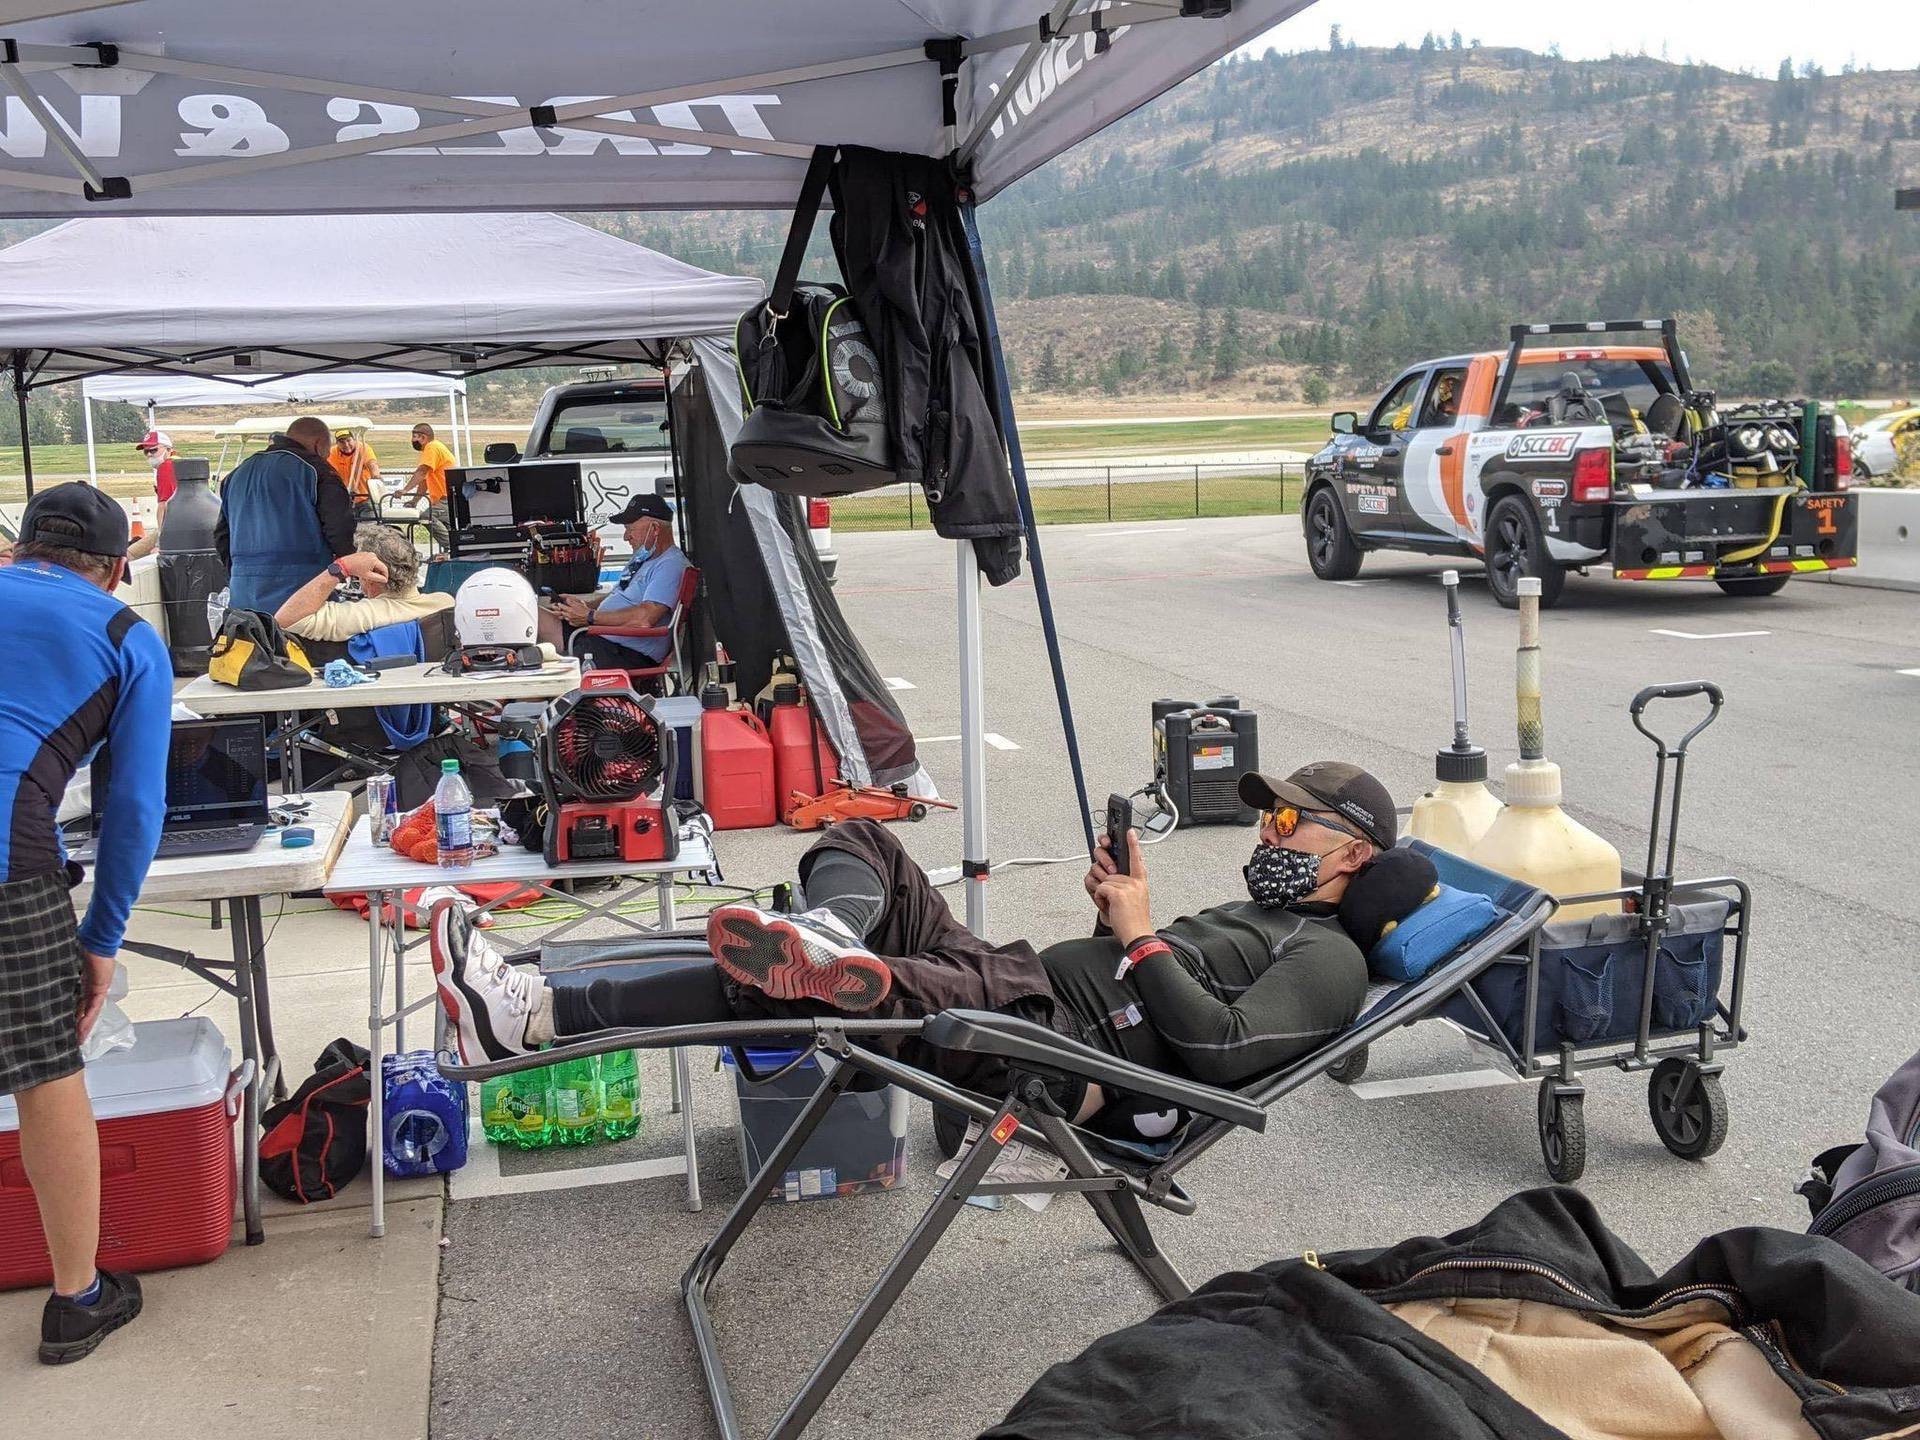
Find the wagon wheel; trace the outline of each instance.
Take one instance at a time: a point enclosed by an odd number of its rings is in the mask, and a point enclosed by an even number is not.
[[[1368,1067],[1370,1046],[1362,1046],[1340,1061],[1328,1067],[1325,1073],[1331,1079],[1344,1085],[1350,1085],[1362,1078]]]
[[[1550,1075],[1542,1080],[1538,1093],[1537,1118],[1540,1147],[1549,1174],[1558,1183],[1567,1184],[1577,1180],[1585,1170],[1586,1144],[1582,1092],[1563,1093],[1557,1088],[1562,1082]]]
[[[1725,1142],[1728,1129],[1728,1109],[1718,1075],[1698,1073],[1695,1061],[1671,1056],[1659,1062],[1650,1077],[1648,1089],[1649,1111],[1657,1135],[1668,1150],[1683,1159],[1698,1160],[1715,1154]],[[1693,1082],[1684,1098],[1679,1097],[1688,1069],[1694,1069]]]
[[[917,822],[925,819],[929,812],[927,804],[916,802],[909,807],[908,814],[908,819],[912,821]]]

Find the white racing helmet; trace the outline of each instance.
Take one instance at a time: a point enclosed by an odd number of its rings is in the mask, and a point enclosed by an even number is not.
[[[505,567],[493,567],[476,572],[460,584],[455,596],[453,619],[459,645],[464,649],[487,647],[521,647],[537,644],[538,610],[535,592],[525,576]]]

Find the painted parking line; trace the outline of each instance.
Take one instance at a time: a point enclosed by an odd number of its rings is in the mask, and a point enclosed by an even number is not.
[[[1649,633],[1687,640],[1698,641],[1766,636],[1772,632],[1764,630],[1747,630],[1743,631],[1698,633],[1673,629],[1654,628]]]
[[[1117,538],[1148,535],[1159,536],[1171,533],[1179,533],[1185,530],[1185,526],[1158,526],[1150,529],[1104,530],[1097,532],[1100,538]]]
[[[917,688],[912,682],[900,677],[884,677],[884,683],[890,691],[909,691]]]
[[[1901,669],[1897,673],[1908,676],[1920,677],[1920,668]]]
[[[1016,751],[1022,748],[1019,744],[995,732],[986,732],[982,739],[989,747],[1004,751]],[[914,736],[917,744],[930,744],[956,742],[962,739],[959,734],[934,736]]]
[[[1354,580],[1334,582],[1337,585],[1349,588],[1365,588],[1373,582],[1366,582]]]
[[[1390,1080],[1360,1081],[1348,1086],[1348,1091],[1360,1099],[1371,1100],[1494,1087],[1526,1082],[1511,1072],[1488,1069],[1478,1069],[1468,1071],[1416,1076]]]

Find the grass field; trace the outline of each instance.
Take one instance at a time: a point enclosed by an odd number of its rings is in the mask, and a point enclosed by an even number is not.
[[[1201,420],[1146,424],[1089,423],[1028,428],[1020,432],[1024,451],[1033,456],[1093,450],[1110,450],[1134,453],[1157,450],[1246,449],[1281,447],[1316,449],[1326,441],[1329,432],[1327,417],[1321,414],[1240,420]]]
[[[1044,524],[1062,524],[1296,513],[1303,483],[1298,475],[1202,478],[1197,491],[1192,479],[1131,483],[1042,486],[1032,490],[1037,522]],[[924,528],[930,523],[922,497],[901,490],[836,499],[833,503],[833,526],[841,531],[872,531]]]

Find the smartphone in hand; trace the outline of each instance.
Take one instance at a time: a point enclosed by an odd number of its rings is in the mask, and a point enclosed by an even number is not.
[[[1108,850],[1117,873],[1130,874],[1130,851],[1128,836],[1132,820],[1132,807],[1129,799],[1116,793],[1110,793],[1107,804],[1106,831]]]

